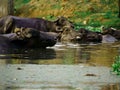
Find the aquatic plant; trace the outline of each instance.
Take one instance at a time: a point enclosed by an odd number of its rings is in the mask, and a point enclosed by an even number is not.
[[[116,56],[115,59],[114,63],[112,65],[112,72],[113,72],[118,75],[120,75],[120,55],[118,56]]]

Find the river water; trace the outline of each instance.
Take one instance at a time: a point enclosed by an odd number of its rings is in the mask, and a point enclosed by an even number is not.
[[[92,44],[94,43],[86,44],[74,44],[70,43],[64,44],[58,43],[53,47],[47,47],[47,49],[30,49],[28,50],[24,49],[11,51],[11,53],[5,54],[1,54],[0,57],[0,69],[0,90],[120,90],[120,77],[115,75],[111,71],[111,66],[113,63],[117,55],[120,55],[120,42],[115,42],[117,43],[104,43]]]
[[[0,63],[11,64],[44,64],[52,64],[69,65],[84,64],[88,64],[96,66],[111,66],[112,62],[113,63],[115,56],[120,55],[120,42],[115,42],[117,43],[110,43],[100,44],[102,43],[96,44],[92,44],[94,43],[88,44],[74,44],[70,43],[66,44],[57,43],[54,47],[47,47],[47,49],[23,49],[11,51],[10,53],[6,54],[1,54],[0,57]]]

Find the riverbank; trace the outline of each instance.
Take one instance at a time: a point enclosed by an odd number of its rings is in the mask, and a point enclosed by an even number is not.
[[[23,17],[37,17],[44,18],[48,20],[54,20],[59,16],[63,16],[68,18],[76,24],[76,27],[87,26],[99,27],[103,25],[106,26],[110,26],[119,28],[120,23],[120,19],[118,17],[118,1],[116,0],[79,0],[81,1],[75,0],[49,0],[51,1],[45,0],[29,0],[23,1],[25,0],[18,1],[20,0],[15,0],[15,8],[16,10],[15,15]]]

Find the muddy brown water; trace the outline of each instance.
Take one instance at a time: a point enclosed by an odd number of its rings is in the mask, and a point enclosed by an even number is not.
[[[73,44],[69,43],[65,44],[58,43],[53,47],[49,47],[46,49],[34,49],[24,50],[26,49],[12,51],[11,53],[5,54],[1,54],[0,57],[0,86],[0,90],[120,90],[120,77],[115,75],[109,71],[111,71],[111,65],[113,64],[115,56],[120,55],[120,42],[116,42],[116,43],[104,43],[92,44],[94,43],[86,44]]]
[[[115,56],[120,55],[120,42],[115,42],[117,43],[108,43],[102,44],[100,43],[96,44],[90,43],[92,44],[70,44],[72,43],[64,44],[58,43],[53,47],[49,47],[46,49],[30,49],[28,50],[24,49],[11,51],[10,53],[6,54],[1,54],[0,57],[0,63],[11,64],[59,64],[68,65],[85,64],[89,64],[95,66],[111,66],[112,62],[113,63]]]

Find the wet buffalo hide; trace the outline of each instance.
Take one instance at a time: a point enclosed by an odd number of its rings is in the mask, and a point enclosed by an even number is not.
[[[55,26],[54,22],[50,21],[40,18],[25,18],[13,16],[5,16],[7,17],[2,17],[0,20],[0,33],[8,33],[15,32],[13,31],[15,27],[20,28],[22,27],[27,28],[32,28],[36,29],[40,31],[44,31],[47,32],[51,31],[55,32],[56,30],[56,24]]]
[[[80,36],[79,37],[79,41],[82,42],[101,42],[102,40],[102,34],[99,32],[95,32],[82,28],[81,27],[78,31],[78,32]]]
[[[26,48],[44,48],[54,46],[56,44],[57,40],[56,41],[57,36],[54,34],[50,32],[44,32],[31,29],[26,29],[29,30],[24,36],[20,33],[22,32],[19,32],[19,36],[17,33],[1,34],[0,35],[0,43],[1,41],[0,46],[0,53],[5,53],[11,50],[11,49]]]
[[[108,34],[114,37],[119,40],[120,40],[120,30],[115,29],[115,28],[110,27],[108,28],[104,28],[103,26],[102,31],[103,36],[104,35]]]
[[[50,21],[40,18],[25,18],[14,16],[5,16],[7,17],[2,17],[0,20],[0,33],[8,33],[15,32],[13,31],[15,27],[20,28],[22,27],[27,28],[32,28],[36,29],[40,31],[49,32],[59,32],[63,30],[61,29],[65,26],[66,26],[70,28],[73,28],[73,23],[66,18],[64,17],[60,17],[56,20],[54,21]]]

